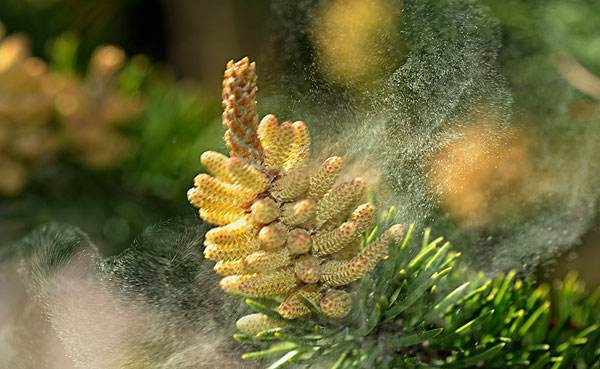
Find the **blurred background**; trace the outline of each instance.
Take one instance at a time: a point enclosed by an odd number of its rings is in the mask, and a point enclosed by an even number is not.
[[[297,1],[189,0],[3,0],[0,4],[0,220],[0,251],[39,225],[54,222],[72,224],[87,232],[104,255],[116,254],[126,248],[147,226],[176,219],[195,219],[194,209],[187,204],[185,194],[200,166],[199,155],[206,150],[223,150],[220,116],[220,83],[226,61],[247,56],[258,62],[260,114],[275,113],[283,119],[306,120],[313,131],[317,158],[338,152],[346,155],[356,171],[368,170],[379,203],[398,207],[400,221],[434,228],[434,233],[448,236],[475,265],[493,272],[510,268],[534,268],[543,279],[576,270],[590,286],[600,285],[600,7],[596,0],[500,1],[301,0]]]

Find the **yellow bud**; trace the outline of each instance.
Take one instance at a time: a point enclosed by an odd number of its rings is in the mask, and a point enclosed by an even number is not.
[[[276,151],[278,148],[277,144],[278,126],[277,118],[273,115],[269,114],[262,119],[257,130],[259,139],[264,152],[264,164],[267,169],[279,169],[279,163],[276,162]]]
[[[256,113],[256,78],[255,65],[245,58],[237,62],[227,64],[227,68],[224,74],[222,95],[224,111],[223,114],[223,125],[226,130],[225,137],[226,144],[231,154],[248,160],[255,163],[260,162],[261,152],[260,144],[256,135],[256,129],[258,122],[258,117]]]
[[[341,250],[331,255],[332,260],[346,260],[350,259],[358,254],[361,249],[362,241],[362,237],[358,237],[352,241]]]
[[[17,35],[11,35],[3,39],[0,45],[0,73],[5,72],[28,56],[28,48],[29,40],[25,36],[16,34]]]
[[[316,217],[317,225],[322,225],[329,220],[335,219],[347,211],[347,209],[360,199],[363,196],[365,187],[365,181],[361,178],[356,178],[350,182],[340,184],[326,193],[317,204]]]
[[[368,272],[369,262],[370,261],[365,258],[356,257],[352,259],[343,261],[332,260],[322,265],[322,274],[321,279],[327,286],[341,286],[346,285],[355,281],[363,276]]]
[[[316,283],[319,281],[321,274],[320,260],[316,257],[311,255],[303,255],[296,260],[294,267],[296,275],[298,279],[307,284]]]
[[[238,185],[227,183],[206,174],[200,174],[195,177],[194,182],[195,186],[204,194],[209,194],[213,197],[223,199],[227,199],[227,202],[241,206],[245,206],[254,199],[255,195],[256,194]]]
[[[349,221],[356,223],[357,227],[357,234],[361,234],[369,230],[373,223],[375,215],[375,208],[371,203],[366,203],[357,207],[350,217]]]
[[[292,144],[294,137],[294,129],[292,123],[288,121],[284,121],[278,128],[277,139],[274,146],[272,161],[276,164],[278,168],[282,168],[289,156]]]
[[[343,162],[342,158],[335,156],[336,157],[331,157],[326,160],[317,171],[315,175],[310,178],[310,186],[308,194],[309,197],[315,200],[320,199],[325,193],[331,189],[337,178],[341,169]]]
[[[199,212],[201,218],[205,221],[212,224],[219,225],[225,225],[233,222],[243,217],[246,214],[240,210],[218,209],[214,209],[202,208]]]
[[[226,199],[216,197],[209,194],[203,193],[199,188],[195,187],[188,190],[187,195],[188,201],[193,205],[198,208],[223,209],[221,210],[241,209],[240,207],[232,203],[228,203]]]
[[[260,313],[255,313],[244,316],[236,321],[236,326],[239,331],[245,334],[250,335],[255,335],[261,332],[272,329],[279,328],[286,326],[281,322],[277,321],[270,317],[264,314]]]
[[[291,255],[295,255],[307,253],[311,248],[312,242],[311,237],[309,232],[303,229],[297,228],[290,231],[287,241],[287,248]]]
[[[283,270],[275,271],[267,273],[260,273],[240,275],[230,276],[225,277],[220,281],[220,285],[227,293],[243,295],[249,297],[266,298],[284,295],[293,289],[296,285],[296,278],[294,272],[288,268]]]
[[[309,315],[311,311],[303,300],[303,297],[317,305],[322,296],[321,290],[316,285],[309,285],[304,287],[303,287],[286,298],[279,306],[277,312],[285,319],[295,319]]]
[[[292,124],[293,134],[293,138],[289,155],[283,166],[286,170],[292,169],[305,164],[310,154],[310,136],[308,130],[308,128],[304,122],[299,121]]]
[[[227,166],[235,182],[236,183],[256,194],[264,192],[269,182],[268,177],[252,165],[244,164],[241,159],[237,157],[233,157],[228,160]]]
[[[402,225],[396,224],[390,228],[376,240],[368,245],[361,251],[357,257],[368,260],[368,264],[367,269],[370,270],[381,260],[388,255],[388,249],[391,242],[400,243],[404,233]]]
[[[245,217],[234,222],[221,227],[217,227],[210,230],[205,234],[205,240],[209,243],[221,244],[236,243],[249,238],[253,238],[255,235],[256,229]]]
[[[326,231],[318,232],[313,238],[312,250],[313,254],[320,256],[329,255],[341,250],[353,240],[355,239],[357,228],[356,223],[352,222],[346,222],[336,229],[332,231]]]
[[[246,256],[260,249],[260,243],[254,238],[247,238],[234,243],[215,244],[211,243],[206,240],[205,242],[204,257],[210,260],[235,260]]]
[[[309,183],[305,168],[297,168],[283,174],[277,179],[274,182],[271,191],[273,196],[279,201],[286,201],[295,200],[305,193],[308,187]]]
[[[227,167],[228,157],[222,154],[212,151],[207,151],[202,154],[200,159],[201,163],[212,175],[221,180],[229,183],[233,183],[233,179],[231,173]]]
[[[400,244],[404,237],[404,227],[400,224],[396,224],[392,226],[386,231],[386,232],[391,236],[396,244]]]
[[[209,223],[221,226],[234,222],[240,219],[245,216],[244,211],[235,209],[236,210],[229,209],[207,208],[203,208],[199,210],[199,214],[202,219],[208,223]]]
[[[242,274],[245,269],[243,263],[243,259],[236,259],[234,260],[222,260],[216,263],[213,269],[217,274],[226,276],[231,275]]]
[[[258,272],[265,272],[277,269],[290,264],[291,260],[290,255],[287,249],[285,248],[275,251],[257,251],[245,257],[243,260],[244,271],[247,273]]]
[[[112,75],[122,68],[125,62],[126,58],[124,51],[118,47],[109,45],[96,48],[91,58],[91,63],[92,72],[108,76]]]
[[[231,222],[230,219],[238,219],[245,216],[244,210],[235,204],[227,202],[227,199],[215,197],[204,193],[198,188],[191,188],[187,193],[188,201],[193,205],[204,210],[203,214],[206,214],[207,218],[202,217],[207,221],[214,224],[223,225]]]
[[[293,203],[285,204],[282,209],[282,219],[283,223],[291,226],[298,225],[305,223],[313,219],[315,214],[315,202],[310,199],[303,199],[305,200],[300,200]]]
[[[279,208],[276,202],[270,198],[263,198],[255,201],[251,207],[251,217],[252,221],[258,224],[266,224],[270,223],[279,217]]]
[[[262,227],[258,235],[261,244],[261,248],[268,251],[277,249],[281,248],[284,244],[286,240],[288,232],[286,227],[282,224],[277,222],[271,224],[267,226]]]
[[[309,174],[310,137],[306,124],[300,121],[279,123],[274,115],[267,115],[259,123],[256,111],[256,65],[245,58],[237,62],[230,61],[224,74],[223,85],[223,125],[225,129],[225,141],[230,153],[230,157],[214,152],[206,152],[200,158],[203,165],[211,174],[199,174],[194,181],[194,187],[188,191],[188,201],[200,209],[200,216],[207,221],[221,226],[206,232],[204,256],[217,262],[213,270],[224,276],[219,284],[226,292],[246,296],[284,299],[278,307],[279,314],[286,319],[294,319],[311,314],[305,300],[320,305],[324,315],[337,320],[347,315],[351,307],[350,297],[346,292],[331,290],[323,297],[324,291],[328,288],[347,285],[362,277],[376,266],[387,254],[387,246],[392,239],[399,241],[402,236],[402,227],[394,226],[375,241],[361,248],[363,240],[361,236],[371,228],[375,215],[374,206],[368,203],[357,206],[365,192],[365,181],[360,178],[336,185],[343,162],[341,157],[330,157]],[[237,324],[240,330],[249,334],[255,334],[271,326],[270,318],[261,314],[252,314],[239,320]]]
[[[339,290],[329,290],[321,300],[320,305],[321,312],[326,316],[332,319],[339,319],[343,318],[348,315],[351,309],[352,300],[350,296],[347,292]]]

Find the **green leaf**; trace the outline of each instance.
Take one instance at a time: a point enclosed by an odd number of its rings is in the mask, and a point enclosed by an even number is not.
[[[409,286],[410,290],[404,299],[398,303],[384,314],[386,322],[394,318],[413,305],[425,292],[429,288],[435,283],[435,280],[431,278],[417,278],[414,283]]]
[[[374,241],[376,238],[378,234],[379,228],[379,226],[375,226],[369,235],[368,235],[366,243],[368,244]]]
[[[502,286],[500,288],[494,300],[494,304],[497,308],[501,303],[506,293],[516,274],[516,272],[514,271],[510,271],[506,277],[503,280]]]
[[[270,365],[267,369],[276,369],[281,368],[285,366],[290,363],[290,361],[302,353],[301,351],[297,350],[292,350],[286,354]]]
[[[431,232],[431,228],[427,227],[429,228],[425,228],[422,241],[422,247],[420,248],[424,249],[427,246],[429,245],[429,240]]]
[[[257,301],[252,299],[245,299],[245,303],[254,310],[269,316],[277,320],[283,320],[280,315],[276,311]]]
[[[449,365],[448,368],[462,368],[474,366],[480,366],[481,363],[485,363],[486,361],[494,358],[501,353],[502,349],[506,346],[506,343],[500,343],[483,352],[467,358],[463,359],[459,362]]]
[[[495,310],[491,308],[491,310],[474,319],[473,319],[460,327],[456,329],[454,333],[458,334],[462,334],[469,330],[472,326],[478,324],[482,322],[494,314]]]
[[[524,336],[529,330],[533,325],[538,318],[549,309],[550,305],[550,302],[546,301],[537,309],[532,314],[523,325],[519,331],[520,336]]]
[[[550,353],[545,353],[544,355],[539,358],[536,362],[529,367],[529,369],[542,369],[549,361],[550,363]]]
[[[440,247],[434,255],[426,264],[424,268],[426,270],[438,270],[438,269],[442,263],[446,260],[446,257],[449,251],[450,246],[450,242],[446,242],[443,246]]]
[[[428,257],[433,253],[434,253],[437,247],[437,244],[432,243],[424,248],[409,262],[408,267],[412,269],[417,269],[418,266]]]
[[[534,345],[527,347],[527,351],[547,351],[550,349],[550,345],[546,344],[536,344],[538,345]]]
[[[233,337],[236,341],[244,343],[248,343],[253,342],[253,339],[249,336],[245,334],[239,333],[235,333],[234,335],[233,333]]]
[[[256,333],[256,338],[260,339],[261,340],[273,339],[277,339],[276,335],[280,333],[283,329],[284,328],[279,327],[278,328],[274,328],[262,331],[257,334]]]
[[[52,65],[56,71],[60,73],[71,74],[76,72],[77,55],[80,45],[80,39],[76,34],[69,32],[65,32],[53,41],[50,50],[50,57]]]
[[[391,320],[414,304],[436,281],[436,279],[444,275],[450,271],[448,268],[440,271],[437,268],[453,259],[451,258],[446,258],[448,251],[449,243],[447,243],[434,254],[427,264],[428,267],[420,273],[418,277],[411,282],[409,282],[409,290],[405,298],[385,313],[386,319],[384,320]],[[433,253],[435,246],[433,243],[422,251],[421,255]],[[419,264],[424,260],[421,258],[416,262]],[[419,257],[418,255],[413,261],[417,260]],[[436,271],[440,274],[435,275]],[[434,246],[434,248],[429,247]]]
[[[576,335],[577,338],[583,338],[587,336],[600,328],[600,325],[596,324],[593,324]]]
[[[465,282],[451,292],[445,297],[436,305],[434,307],[434,311],[439,313],[443,313],[449,308],[455,304],[467,291],[467,287],[472,283],[468,282]]]
[[[367,334],[371,332],[377,325],[380,321],[381,316],[383,311],[382,306],[388,306],[386,305],[388,304],[383,301],[379,301],[381,302],[376,303],[370,315],[368,316],[367,321],[364,327],[365,331],[361,332],[363,334]]]
[[[259,351],[246,353],[242,354],[241,358],[245,360],[248,359],[254,359],[273,356],[277,355],[284,352],[289,352],[296,349],[298,347],[297,344],[290,342],[282,342],[284,343],[275,344],[270,348],[266,350]]]
[[[457,302],[457,304],[462,305],[467,301],[471,299],[481,295],[482,294],[491,286],[492,282],[492,280],[488,280],[480,286],[476,289],[475,289],[466,295],[461,299]]]
[[[386,345],[397,348],[409,346],[413,345],[418,344],[431,339],[437,336],[443,332],[443,328],[438,328],[430,330],[424,332],[405,336],[397,338],[393,338],[386,341]]]
[[[321,312],[320,307],[314,302],[307,298],[304,294],[300,293],[299,296],[301,300],[311,311],[313,313],[320,317],[323,316]]]
[[[407,249],[406,248],[412,239],[412,235],[414,230],[414,224],[410,224],[407,231],[403,241],[402,245],[400,247],[401,250]]]
[[[330,369],[340,369],[343,363],[346,359],[347,356],[349,352],[348,350],[342,353],[336,361],[331,367]]]
[[[398,287],[391,296],[389,300],[389,305],[387,306],[392,306],[396,301],[403,289],[403,285],[399,287]]]

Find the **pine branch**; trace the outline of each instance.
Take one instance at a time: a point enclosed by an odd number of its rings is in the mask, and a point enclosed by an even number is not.
[[[391,244],[388,259],[380,264],[373,273],[353,286],[355,302],[349,316],[341,321],[333,321],[321,315],[316,306],[311,307],[314,313],[310,319],[281,322],[276,313],[277,301],[246,301],[258,313],[269,315],[277,327],[253,334],[238,334],[234,337],[242,343],[256,346],[258,350],[243,355],[245,359],[278,357],[269,368],[279,368],[291,364],[316,365],[333,368],[467,368],[474,367],[497,368],[598,368],[600,353],[600,328],[597,323],[600,316],[600,289],[589,295],[574,275],[569,275],[551,289],[545,285],[537,286],[520,278],[512,272],[489,279],[470,275],[469,271],[456,265],[459,254],[452,251],[449,243],[440,238],[430,240],[430,232],[426,231],[420,243],[416,243],[412,226],[401,244]]]

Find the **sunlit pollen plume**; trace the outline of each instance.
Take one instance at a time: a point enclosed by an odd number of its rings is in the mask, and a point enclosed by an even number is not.
[[[393,193],[385,179],[380,163],[374,162],[372,158],[365,158],[368,160],[352,160],[348,161],[345,172],[340,177],[341,180],[347,180],[359,176],[365,180],[367,192],[370,196],[376,193],[378,200],[386,200],[393,196]]]
[[[528,186],[527,179],[533,176],[533,168],[529,151],[529,142],[526,132],[515,129],[505,132],[492,124],[489,117],[482,116],[475,120],[480,124],[459,127],[447,132],[448,142],[432,159],[429,177],[429,185],[439,196],[443,207],[464,226],[477,227],[484,226],[498,217],[521,211],[535,196],[533,192],[525,193]]]

